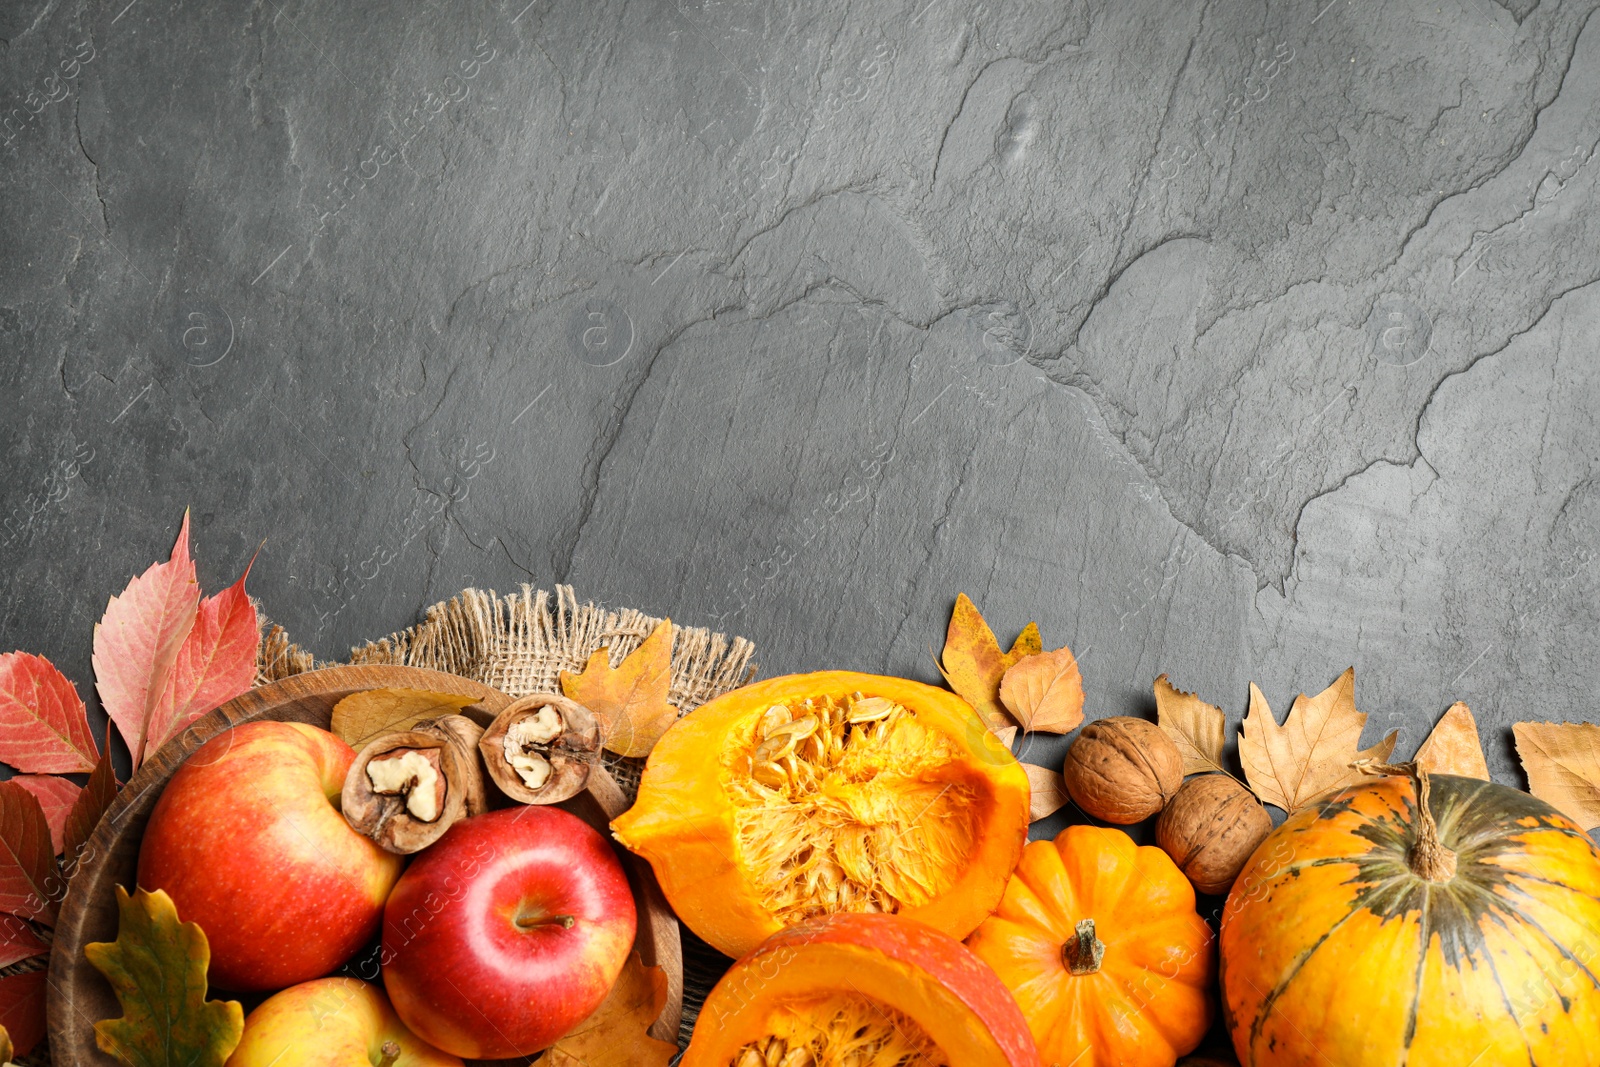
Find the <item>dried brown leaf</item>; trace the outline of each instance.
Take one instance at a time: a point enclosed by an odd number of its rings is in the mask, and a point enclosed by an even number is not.
[[[669,702],[673,630],[670,620],[663,620],[642,643],[615,668],[610,667],[608,648],[602,648],[593,653],[580,674],[561,672],[560,682],[564,695],[589,709],[600,723],[603,748],[623,756],[645,757],[664,733],[678,719],[678,709]]]
[[[1226,721],[1224,713],[1218,708],[1171,685],[1165,673],[1155,679],[1154,690],[1160,727],[1174,742],[1183,758],[1184,774],[1216,772],[1229,773],[1222,764]]]
[[[1022,657],[1004,672],[999,689],[1000,699],[1024,730],[1061,734],[1069,732],[1084,722],[1084,694],[1080,670],[1070,650],[1063,648]]]
[[[1022,766],[1028,777],[1031,789],[1030,808],[1030,822],[1045,818],[1064,806],[1069,800],[1063,775],[1058,771],[1045,767],[1023,762]]]
[[[630,956],[609,995],[599,1008],[534,1062],[533,1067],[665,1067],[678,1052],[676,1044],[651,1037],[646,1031],[660,1014],[668,995],[667,978],[662,967],[645,967],[636,951]]]
[[[1433,729],[1416,754],[1415,761],[1420,768],[1432,774],[1458,775],[1488,781],[1490,777],[1474,716],[1464,702],[1456,702],[1446,712]]]
[[[1550,804],[1588,831],[1600,826],[1600,726],[1589,724],[1525,722],[1513,725],[1516,748],[1528,778],[1531,794]]]
[[[1321,795],[1363,779],[1361,772],[1350,765],[1361,758],[1387,763],[1397,739],[1397,730],[1371,748],[1360,752],[1357,748],[1367,716],[1356,710],[1353,697],[1354,668],[1348,669],[1330,687],[1313,697],[1298,695],[1283,725],[1279,725],[1259,688],[1252,682],[1250,708],[1242,726],[1240,756],[1250,787],[1262,801],[1294,813]]]
[[[970,704],[994,731],[1016,724],[1000,701],[1000,685],[1007,670],[1025,656],[1042,653],[1042,643],[1036,623],[1030,622],[1018,637],[1009,652],[1002,652],[993,632],[971,600],[963,593],[958,596],[947,631],[946,643],[937,665],[950,688]]]
[[[464,708],[477,702],[478,697],[404,688],[380,688],[355,693],[340,700],[332,710],[331,731],[358,751],[381,735],[409,729],[424,720],[458,713]]]

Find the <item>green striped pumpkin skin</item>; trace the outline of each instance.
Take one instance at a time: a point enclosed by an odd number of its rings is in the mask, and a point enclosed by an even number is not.
[[[1224,1012],[1243,1067],[1595,1067],[1600,1058],[1600,852],[1582,829],[1541,800],[1510,788],[1474,779],[1432,775],[1429,801],[1443,845],[1457,854],[1454,877],[1434,883],[1412,872],[1409,857],[1417,838],[1416,786],[1408,777],[1380,777],[1331,795],[1288,819],[1260,845],[1235,884],[1224,911],[1219,942]]]

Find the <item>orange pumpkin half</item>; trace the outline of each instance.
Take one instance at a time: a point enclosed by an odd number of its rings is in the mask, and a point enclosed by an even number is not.
[[[727,955],[739,957],[785,926],[841,911],[902,914],[959,939],[975,928],[998,902],[1026,839],[1030,788],[1022,767],[959,696],[914,681],[848,672],[783,676],[730,692],[685,715],[669,729],[650,753],[635,805],[611,824],[618,841],[649,860],[675,912],[697,935]]]
[[[1121,830],[1072,825],[1050,842],[1030,842],[997,910],[966,942],[993,969],[1019,1002],[1044,1062],[1065,1067],[1169,1067],[1199,1044],[1211,1023],[1215,941],[1208,925],[1196,912],[1194,888],[1164,851],[1151,846],[1139,847]]]
[[[1471,778],[1431,775],[1416,782],[1405,776],[1382,777],[1341,791],[1292,816],[1259,845],[1228,897],[1220,934],[1224,1008],[1239,1059],[1247,1067],[1336,1064],[1340,1067],[1591,1067],[1600,1061],[1600,854],[1582,829],[1546,803],[1511,788]]]
[[[681,1067],[793,1067],[1039,1067],[1040,1060],[1019,1009],[997,977],[960,942],[912,920],[886,915],[838,914],[782,931],[732,967],[711,992],[699,1016]]]

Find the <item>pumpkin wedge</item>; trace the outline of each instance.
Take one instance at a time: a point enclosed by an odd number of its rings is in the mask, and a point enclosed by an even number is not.
[[[1238,1057],[1246,1067],[1336,1063],[1341,1067],[1533,1067],[1589,1067],[1600,1062],[1600,853],[1580,827],[1542,801],[1508,787],[1472,778],[1428,774],[1408,764],[1379,768],[1395,774],[1343,789],[1292,816],[1259,845],[1234,886],[1223,913],[1220,941],[1224,1009]]]
[[[1015,995],[1045,1062],[1076,1067],[1170,1067],[1200,1043],[1211,1022],[1215,952],[1212,931],[1197,911],[1193,887],[1163,850],[1137,844],[1122,830],[1079,825],[1066,828],[1055,840],[1030,842],[997,910],[966,941]]]
[[[1040,1061],[1021,1013],[1000,980],[961,943],[918,922],[891,915],[837,914],[779,932],[731,968],[706,999],[681,1067],[765,1067],[769,1064],[801,1064],[820,1067],[1039,1067]]]
[[[1025,772],[966,702],[951,693],[909,680],[847,672],[820,672],[779,677],[727,693],[678,720],[652,749],[635,804],[611,824],[618,841],[650,862],[674,911],[698,936],[729,956],[741,956],[784,927],[840,911],[902,914],[959,939],[972,931],[997,904],[1026,839],[1030,790]]]

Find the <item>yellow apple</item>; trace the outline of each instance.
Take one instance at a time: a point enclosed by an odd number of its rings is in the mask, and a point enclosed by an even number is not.
[[[242,1040],[228,1060],[225,1067],[419,1067],[462,1067],[462,1060],[437,1049],[413,1035],[399,1019],[380,987],[353,978],[335,977],[304,982],[275,994],[247,1015]]]

